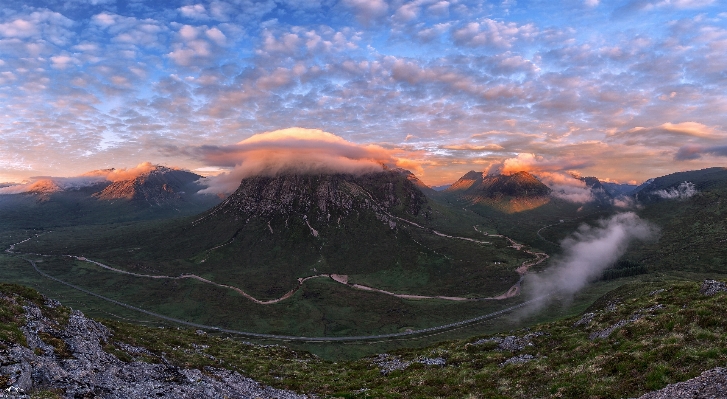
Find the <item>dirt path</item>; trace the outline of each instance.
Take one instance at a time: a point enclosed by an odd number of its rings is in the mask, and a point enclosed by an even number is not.
[[[62,255],[74,259],[91,263],[99,267],[118,273],[143,278],[176,280],[185,279],[192,279],[222,288],[230,289],[256,304],[265,305],[275,304],[291,297],[299,290],[306,281],[315,278],[328,278],[353,289],[380,293],[403,299],[418,300],[437,299],[451,301],[503,300],[516,296],[520,293],[520,287],[523,277],[528,271],[530,267],[540,264],[548,258],[548,254],[523,250],[524,245],[520,244],[508,237],[501,235],[491,235],[480,231],[474,226],[475,230],[487,236],[505,238],[510,242],[512,248],[533,255],[536,259],[524,262],[515,271],[522,277],[503,294],[493,297],[481,297],[477,298],[450,296],[431,296],[408,294],[400,294],[360,284],[349,284],[347,275],[333,274],[321,274],[298,279],[298,285],[279,298],[268,300],[261,300],[256,298],[237,287],[230,285],[215,282],[194,274],[184,274],[176,276],[141,274],[115,268],[84,257],[72,255]],[[411,221],[391,215],[387,215],[392,218],[422,229],[426,229],[439,236],[454,239],[459,239],[480,244],[491,244],[490,242],[464,237],[451,236],[425,227]],[[8,247],[5,252],[14,253],[15,246],[31,240],[34,236]],[[228,241],[212,249],[229,244]]]

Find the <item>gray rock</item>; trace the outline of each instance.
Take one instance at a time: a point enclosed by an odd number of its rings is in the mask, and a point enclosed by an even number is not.
[[[541,331],[527,334],[522,337],[513,336],[488,338],[479,340],[474,342],[473,345],[479,345],[490,342],[494,342],[498,344],[498,350],[515,351],[519,351],[530,346],[534,346],[531,339],[544,335]]]
[[[583,317],[573,324],[573,327],[578,327],[582,325],[586,325],[590,324],[593,319],[595,315],[595,313],[590,312],[592,313],[587,313],[582,316]]]
[[[705,280],[702,285],[700,289],[700,293],[707,296],[712,296],[718,293],[727,291],[727,283],[714,280]]]
[[[44,317],[40,308],[33,306],[25,306],[26,323],[22,328],[30,348],[16,345],[0,350],[0,374],[7,377],[9,386],[5,391],[0,391],[0,398],[26,398],[25,393],[37,389],[51,389],[60,391],[63,398],[92,397],[115,399],[160,397],[175,398],[229,398],[233,399],[262,398],[293,399],[311,397],[262,385],[233,371],[207,366],[204,370],[181,368],[168,364],[153,364],[142,362],[127,363],[104,351],[103,346],[111,337],[111,332],[102,324],[87,318],[79,311],[72,312],[67,325],[61,328],[53,321]],[[43,342],[39,333],[45,333],[63,341],[71,354],[71,358],[59,358],[53,347]],[[119,348],[133,355],[152,354],[147,349],[119,343]],[[199,345],[196,350],[205,350],[205,346]]]
[[[511,364],[516,364],[525,363],[536,359],[535,356],[528,354],[523,354],[508,359],[499,365],[502,367]]]
[[[704,372],[699,376],[686,381],[669,385],[663,389],[642,395],[639,399],[701,399],[717,399],[727,397],[727,369],[719,367]]]
[[[388,354],[384,353],[376,356],[371,362],[378,367],[382,375],[387,375],[392,372],[398,370],[403,370],[409,367],[413,363],[409,361],[402,361],[399,356],[392,356]]]
[[[443,357],[431,358],[424,357],[420,359],[417,362],[425,365],[436,366],[442,366],[446,365],[446,361]]]

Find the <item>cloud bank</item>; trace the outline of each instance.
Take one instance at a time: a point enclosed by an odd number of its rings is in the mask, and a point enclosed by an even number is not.
[[[573,295],[602,274],[604,270],[613,265],[626,251],[629,245],[635,241],[647,241],[655,238],[658,232],[657,227],[648,222],[641,219],[633,212],[627,212],[618,214],[598,222],[596,226],[583,225],[571,236],[562,241],[563,255],[553,260],[553,265],[544,273],[536,275],[530,275],[526,278],[527,288],[530,295],[535,298],[551,294],[560,294]]]
[[[253,176],[275,176],[287,173],[306,174],[335,173],[359,174],[380,171],[385,167],[417,168],[417,164],[406,159],[395,157],[391,151],[376,145],[361,145],[350,142],[334,134],[315,129],[289,128],[254,135],[234,145],[222,146],[204,146],[191,149],[187,152],[210,166],[233,168],[229,172],[207,178],[204,183],[209,186],[202,193],[231,193],[238,187],[242,179]]]

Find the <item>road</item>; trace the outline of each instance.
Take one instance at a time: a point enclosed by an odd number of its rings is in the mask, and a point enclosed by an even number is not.
[[[37,266],[36,262],[30,259],[23,258],[31,264],[37,273],[42,276],[97,298],[144,314],[175,323],[200,329],[262,339],[286,341],[313,342],[339,342],[385,340],[401,338],[421,338],[428,335],[432,335],[460,328],[487,320],[492,319],[539,301],[543,300],[546,296],[539,297],[498,311],[477,317],[453,323],[417,330],[411,330],[403,332],[386,334],[342,337],[317,337],[295,336],[255,333],[223,328],[196,323],[174,318],[152,312],[94,293],[85,289],[52,276],[40,270]]]
[[[95,293],[52,276],[40,270],[34,260],[23,258],[31,264],[37,273],[42,276],[79,291],[117,305],[154,317],[179,324],[197,328],[249,337],[274,340],[312,342],[340,342],[422,338],[429,335],[434,335],[453,330],[500,316],[544,299],[547,295],[530,300],[501,310],[477,317],[457,322],[434,327],[397,333],[362,336],[336,337],[312,337],[254,333],[205,325],[174,318],[142,309]],[[75,259],[92,263],[98,266],[114,272],[140,277],[159,279],[180,279],[189,278],[217,286],[234,290],[246,298],[259,304],[270,304],[279,302],[291,297],[308,279],[326,277],[352,288],[382,293],[408,299],[439,299],[456,301],[489,299],[496,300],[510,298],[520,293],[520,283],[530,267],[541,263],[548,258],[548,254],[523,250],[534,256],[534,260],[525,262],[516,270],[521,276],[520,280],[503,294],[496,297],[480,298],[449,297],[443,296],[426,296],[398,294],[366,286],[355,284],[349,284],[347,275],[329,274],[316,275],[298,279],[298,286],[281,297],[273,300],[263,301],[255,298],[236,287],[217,283],[193,274],[186,274],[179,276],[149,275],[130,272],[115,268],[80,256],[64,255]],[[454,239],[461,239],[481,244],[490,243],[465,237],[451,236],[431,230],[436,235]],[[506,236],[497,236],[506,238],[514,249],[521,250],[525,247]],[[32,237],[10,246],[5,252],[15,254],[15,246],[28,241],[34,237]],[[390,215],[392,217],[422,229],[426,228],[410,221]],[[29,254],[22,255],[45,256],[40,254]]]

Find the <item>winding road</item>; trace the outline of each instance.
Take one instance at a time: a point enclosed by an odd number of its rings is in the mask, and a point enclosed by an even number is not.
[[[142,278],[175,280],[186,279],[192,279],[219,287],[232,290],[256,304],[267,305],[278,303],[293,296],[302,286],[306,281],[316,278],[327,278],[351,288],[364,291],[375,292],[392,296],[403,299],[416,300],[423,300],[436,299],[450,301],[467,301],[500,300],[506,299],[516,296],[520,293],[520,285],[529,268],[545,261],[549,257],[545,253],[523,250],[524,246],[507,237],[500,235],[487,235],[491,237],[502,237],[508,240],[513,248],[534,256],[535,260],[523,262],[515,271],[522,277],[503,294],[493,297],[480,297],[432,296],[396,293],[360,284],[348,284],[348,275],[330,274],[321,274],[298,279],[298,285],[279,298],[267,300],[263,300],[256,298],[235,286],[218,283],[194,274],[183,274],[178,276],[152,275],[131,272],[113,267],[81,256],[67,255],[63,256],[90,263],[102,268],[113,272]],[[459,239],[481,244],[490,244],[490,242],[477,240],[466,237],[451,236],[422,226],[408,220],[390,215],[391,217],[419,228],[426,229],[439,236],[454,239]],[[28,241],[33,237],[12,245],[5,252],[14,253],[15,246]],[[212,250],[227,244],[226,243],[210,249]],[[477,227],[473,226],[478,233]]]
[[[195,323],[148,311],[95,293],[50,275],[40,270],[34,260],[22,258],[30,263],[37,273],[44,277],[92,296],[117,305],[154,317],[179,324],[202,329],[256,338],[287,341],[322,342],[362,341],[418,338],[460,328],[497,317],[541,300],[548,296],[539,297],[507,308],[478,317],[434,327],[397,333],[362,336],[334,337],[311,337],[256,333],[222,328]],[[307,280],[326,277],[354,289],[377,292],[405,299],[437,299],[455,301],[500,300],[514,297],[520,293],[520,284],[530,268],[545,261],[549,256],[545,253],[523,250],[524,246],[505,236],[483,234],[494,237],[503,237],[511,243],[510,247],[533,255],[536,259],[524,262],[516,270],[521,277],[508,291],[496,297],[478,298],[439,296],[426,296],[395,293],[363,285],[348,283],[348,276],[336,274],[322,274],[298,279],[298,286],[279,298],[265,301],[255,298],[238,288],[233,286],[217,283],[193,274],[184,274],[179,276],[149,275],[124,271],[80,256],[64,255],[81,261],[85,261],[114,272],[138,277],[158,279],[194,279],[201,282],[233,290],[253,302],[264,305],[276,303],[291,297]],[[392,218],[429,231],[436,235],[453,239],[460,239],[480,244],[490,244],[489,242],[463,237],[452,236],[432,230],[405,219],[389,215]],[[12,245],[4,251],[11,254],[45,256],[41,254],[15,252],[15,246],[35,238],[31,237]]]

